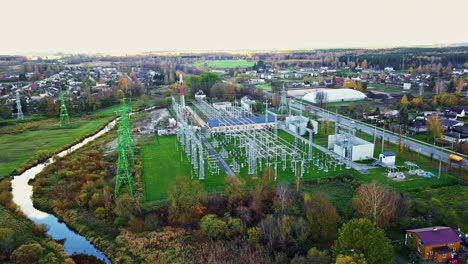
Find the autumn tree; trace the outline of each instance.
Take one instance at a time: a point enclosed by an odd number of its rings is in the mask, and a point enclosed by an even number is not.
[[[443,132],[443,128],[441,123],[437,115],[431,115],[427,120],[428,132],[431,138],[439,138],[441,137]]]
[[[283,212],[289,208],[290,208],[294,200],[294,190],[290,185],[290,184],[286,182],[282,182],[277,185],[276,189],[276,193],[275,202],[281,210],[281,212]]]
[[[408,105],[409,103],[408,99],[406,95],[404,95],[401,100],[400,103],[400,104],[404,105]]]
[[[200,210],[203,210],[202,202],[206,200],[207,195],[199,181],[189,179],[187,176],[178,176],[174,182],[170,185],[168,190],[169,210],[169,222],[176,224],[188,224],[196,220],[199,215]]]
[[[353,219],[342,226],[339,232],[338,238],[333,249],[334,256],[344,255],[342,256],[353,256],[353,260],[356,253],[358,257],[359,255],[357,263],[362,264],[367,262],[369,264],[394,264],[393,249],[390,243],[391,242],[385,235],[383,229],[377,227],[369,219]]]
[[[380,185],[375,182],[368,184],[364,184],[359,187],[356,194],[353,198],[353,205],[357,213],[361,217],[368,218],[374,223],[379,226],[386,226],[392,222],[396,216],[397,207],[400,197],[385,187]]]
[[[339,255],[337,256],[335,264],[368,264],[368,263],[363,254],[357,255],[358,254],[354,254],[352,255]]]
[[[466,77],[464,76],[460,76],[457,81],[456,88],[456,95],[460,96],[462,94],[463,90],[466,85]]]
[[[361,64],[361,68],[363,69],[367,69],[368,65],[368,63],[366,59],[364,59]]]
[[[247,198],[248,194],[245,186],[245,182],[242,177],[226,177],[225,180],[225,190],[224,192],[228,198],[231,208],[235,208],[239,204]]]
[[[312,240],[316,242],[325,242],[325,243],[333,241],[336,237],[337,228],[339,223],[341,219],[335,208],[331,203],[327,195],[323,193],[319,193],[312,196],[305,194],[304,197],[304,204],[306,216],[310,227],[312,236]]]

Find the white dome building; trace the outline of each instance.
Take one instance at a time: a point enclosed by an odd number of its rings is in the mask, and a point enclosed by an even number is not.
[[[320,100],[317,96],[323,98],[323,102],[331,103],[332,102],[336,102],[357,101],[364,100],[368,97],[365,94],[357,90],[344,88],[340,89],[326,89],[323,88],[319,89],[315,89],[309,93],[305,94],[302,98],[304,100],[313,103],[317,103],[317,99]]]

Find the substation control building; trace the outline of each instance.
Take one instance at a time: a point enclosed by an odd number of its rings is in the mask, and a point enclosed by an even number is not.
[[[231,118],[211,120],[207,120],[207,126],[211,133],[220,133],[228,131],[226,130],[237,131],[246,131],[254,129],[257,130],[274,128],[276,120],[274,115],[270,115],[266,116],[257,116],[237,118]]]
[[[373,158],[374,148],[374,144],[354,136],[346,133],[331,135],[328,136],[328,149],[332,149],[336,153],[341,156],[352,161],[368,160]]]
[[[318,134],[318,122],[316,121],[303,116],[287,116],[285,120],[285,127],[292,132],[302,136],[306,134],[306,131],[307,125],[309,121],[312,123],[313,129],[312,129],[314,134]]]

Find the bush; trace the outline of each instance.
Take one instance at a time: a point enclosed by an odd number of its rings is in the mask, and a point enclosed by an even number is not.
[[[42,246],[36,243],[32,243],[34,244],[25,244],[21,246],[12,253],[11,260],[14,262],[12,263],[25,264],[25,263],[29,264],[37,262],[42,257],[42,253],[43,249]]]

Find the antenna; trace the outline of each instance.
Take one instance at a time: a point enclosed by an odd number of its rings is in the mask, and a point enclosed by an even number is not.
[[[17,118],[18,120],[22,120],[24,119],[24,115],[22,109],[20,98],[19,91],[16,91],[16,98],[17,114]]]

